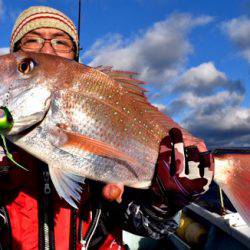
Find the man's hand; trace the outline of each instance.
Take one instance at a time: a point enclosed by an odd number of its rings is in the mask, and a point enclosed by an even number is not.
[[[108,183],[107,185],[106,183],[102,190],[102,194],[105,199],[109,201],[115,201],[119,203],[121,203],[122,199],[122,195],[124,191],[124,185],[122,184]]]
[[[212,180],[213,174],[213,162],[212,155],[208,152],[201,153],[196,146],[184,147],[183,137],[181,130],[177,128],[172,128],[169,133],[162,141],[160,145],[160,150],[156,168],[156,172],[152,187],[154,193],[160,196],[162,200],[167,200],[174,206],[181,208],[194,200],[207,190]]]
[[[208,152],[201,153],[196,146],[184,147],[183,137],[181,130],[177,128],[174,128],[170,130],[168,135],[161,141],[159,155],[156,167],[156,172],[154,180],[153,179],[152,189],[157,196],[160,196],[163,203],[165,199],[176,199],[176,202],[182,207],[204,193],[208,188],[213,176],[213,162],[212,155]],[[102,192],[103,197],[107,200],[121,202],[124,189],[122,184],[111,183],[104,186]],[[205,146],[201,144],[201,148],[205,149]]]

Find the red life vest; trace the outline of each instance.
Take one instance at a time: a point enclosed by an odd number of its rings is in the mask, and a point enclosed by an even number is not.
[[[46,171],[41,171],[40,167],[46,169],[41,162],[21,151],[14,155],[16,160],[30,170],[27,172],[14,166],[8,172],[7,176],[1,177],[0,184],[0,190],[2,198],[1,204],[5,209],[8,215],[9,226],[11,230],[11,236],[6,232],[1,234],[0,238],[9,237],[8,246],[9,249],[20,249],[24,250],[39,249],[54,249],[58,250],[71,249],[87,249],[91,240],[94,240],[93,236],[98,222],[98,217],[101,210],[94,210],[89,201],[89,192],[87,184],[83,192],[81,204],[80,205],[81,209],[74,211],[64,200],[60,199],[48,178]],[[97,245],[91,249],[98,249],[102,250],[109,249],[125,249],[122,243],[122,230],[118,227],[114,227],[112,232],[107,233]],[[4,157],[0,163],[0,167],[10,163]],[[1,239],[0,242],[6,242],[8,239]]]

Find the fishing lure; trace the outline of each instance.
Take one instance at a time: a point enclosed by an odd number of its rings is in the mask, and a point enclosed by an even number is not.
[[[13,126],[13,119],[11,114],[9,110],[8,109],[8,108],[2,106],[1,108],[0,106],[0,132],[1,136],[4,132],[10,131]]]
[[[17,166],[27,171],[29,171],[28,170],[14,160],[13,155],[9,152],[6,141],[5,137],[6,136],[2,135],[8,131],[10,131],[13,126],[14,120],[13,122],[13,118],[10,112],[7,107],[2,107],[4,106],[0,107],[0,135],[3,142],[3,147],[5,151],[6,155],[7,158]]]

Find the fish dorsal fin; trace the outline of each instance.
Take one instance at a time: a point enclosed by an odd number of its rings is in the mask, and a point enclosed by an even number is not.
[[[102,66],[95,68],[106,74],[112,78],[115,82],[127,90],[130,95],[139,105],[142,110],[146,109],[150,115],[150,119],[160,126],[162,131],[164,131],[161,135],[165,136],[168,130],[174,127],[181,129],[185,142],[185,146],[196,145],[204,152],[204,144],[202,140],[191,135],[187,130],[183,128],[172,119],[168,116],[160,112],[158,108],[150,104],[145,94],[148,91],[140,86],[148,83],[145,82],[134,78],[137,74],[136,72],[128,71],[114,70],[109,66],[106,67]]]
[[[139,99],[144,102],[148,99],[146,97],[144,93],[148,91],[140,86],[141,85],[146,84],[146,83],[140,80],[134,78],[135,75],[137,75],[137,73],[129,71],[124,71],[112,70],[112,67],[104,67],[99,66],[99,67],[95,68],[102,72],[106,74],[127,90],[132,96],[134,98],[140,97]]]

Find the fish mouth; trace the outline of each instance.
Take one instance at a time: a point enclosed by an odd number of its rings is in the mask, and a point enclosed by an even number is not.
[[[31,131],[41,123],[45,118],[50,108],[51,103],[51,99],[52,98],[48,97],[45,102],[45,105],[43,110],[39,112],[36,112],[32,114],[27,116],[19,117],[19,119],[15,120],[15,115],[13,115],[14,124],[13,125],[12,129],[5,134],[8,136],[10,136],[20,134],[26,134]]]
[[[46,115],[42,112],[34,114],[33,115],[28,117],[24,117],[17,122],[14,121],[14,124],[13,129],[12,129],[6,134],[11,135],[12,135],[20,133],[30,128],[31,127],[33,127],[39,123],[43,121]]]

